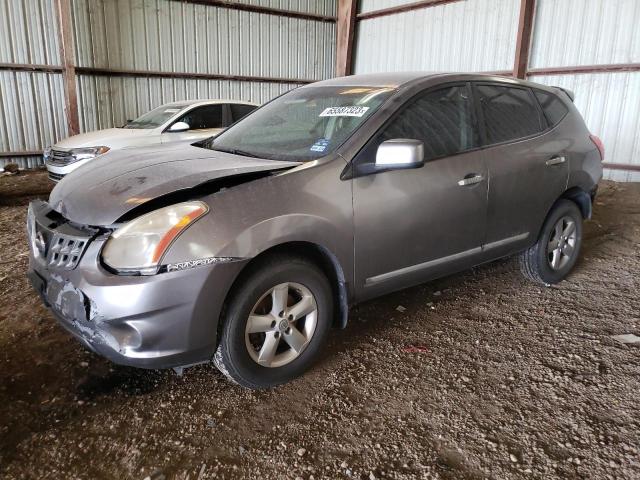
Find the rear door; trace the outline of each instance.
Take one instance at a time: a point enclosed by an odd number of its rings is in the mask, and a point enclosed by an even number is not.
[[[257,108],[257,106],[244,104],[237,104],[233,103],[229,105],[231,113],[231,120],[230,124],[235,122],[239,120],[247,115]]]
[[[353,181],[355,244],[355,270],[359,298],[364,299],[411,285],[473,264],[475,256],[480,252],[484,234],[487,194],[487,170],[481,154],[469,84],[464,83],[442,87],[421,93],[406,103],[368,143],[353,161],[364,164],[374,162],[378,146],[384,141],[392,139],[417,139],[424,143],[425,165],[417,169],[388,171],[357,177]]]
[[[551,205],[565,190],[568,177],[568,163],[565,150],[569,146],[556,131],[550,128],[532,90],[526,87],[486,83],[475,83],[474,89],[483,138],[484,152],[489,174],[489,187],[485,249],[489,256],[501,256],[520,249],[529,244],[537,237],[539,229]]]

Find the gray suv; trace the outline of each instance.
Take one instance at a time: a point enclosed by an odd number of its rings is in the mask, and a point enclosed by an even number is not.
[[[246,387],[261,388],[283,383],[303,373],[320,354],[331,327],[345,327],[350,305],[516,253],[525,276],[544,285],[559,282],[573,269],[580,251],[583,219],[589,218],[602,170],[603,145],[586,127],[567,90],[499,77],[467,74],[396,73],[345,77],[310,84],[278,97],[214,138],[197,143],[111,152],[70,174],[56,186],[47,202],[32,202],[28,214],[31,282],[62,325],[89,348],[120,364],[149,368],[178,368],[211,360],[230,379]]]

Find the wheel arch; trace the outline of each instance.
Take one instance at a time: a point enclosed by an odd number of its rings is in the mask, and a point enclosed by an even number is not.
[[[582,214],[583,219],[591,219],[592,213],[592,198],[590,194],[586,192],[580,187],[572,187],[567,190],[562,194],[558,200],[563,199],[567,199],[573,201],[577,205],[580,210]],[[553,204],[557,203],[557,201]]]
[[[306,241],[289,241],[284,243],[278,244],[264,250],[250,260],[238,274],[227,294],[221,316],[226,308],[226,303],[238,286],[252,270],[270,256],[278,254],[283,254],[305,258],[320,268],[327,277],[331,286],[334,303],[333,328],[345,328],[348,322],[349,297],[343,268],[338,259],[329,249],[318,244]]]

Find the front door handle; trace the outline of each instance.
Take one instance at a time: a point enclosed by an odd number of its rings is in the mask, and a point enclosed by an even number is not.
[[[471,174],[467,175],[462,179],[457,182],[459,186],[467,186],[471,185],[476,184],[482,181],[485,178],[481,175],[477,174]]]
[[[564,156],[554,156],[546,161],[546,166],[551,166],[560,164],[565,163],[566,159]]]

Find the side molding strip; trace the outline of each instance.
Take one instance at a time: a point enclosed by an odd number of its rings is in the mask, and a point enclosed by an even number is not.
[[[422,263],[406,267],[372,277],[366,279],[364,284],[368,286],[389,280],[396,277],[419,271],[424,270],[446,263],[464,258],[481,252],[483,248],[479,247],[471,249],[447,256]]]
[[[401,276],[420,271],[425,270],[450,262],[462,259],[474,255],[478,254],[484,251],[504,246],[528,238],[529,232],[516,235],[487,244],[482,247],[478,247],[440,258],[392,271],[371,277],[365,280],[365,286],[370,286],[376,284]]]
[[[501,247],[515,242],[523,240],[529,237],[529,231],[524,233],[520,234],[489,243],[484,245],[483,250],[489,250],[495,248]]]

